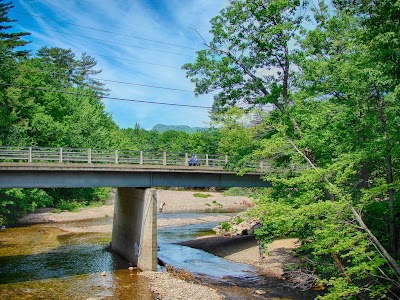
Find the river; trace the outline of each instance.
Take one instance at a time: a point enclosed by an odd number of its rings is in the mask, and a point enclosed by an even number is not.
[[[106,250],[106,246],[111,242],[111,233],[68,233],[51,224],[39,224],[6,229],[0,233],[0,285],[1,299],[85,299],[89,298],[102,299],[156,299],[148,288],[149,282],[144,276],[139,276],[128,270],[129,264],[117,255]],[[158,234],[159,249],[158,254],[159,258],[176,268],[186,269],[194,274],[198,281],[214,286],[228,299],[254,299],[251,294],[255,289],[269,287],[269,295],[266,299],[313,299],[312,295],[292,290],[284,285],[282,281],[275,281],[261,276],[250,266],[228,261],[203,251],[174,244],[180,241],[191,239],[196,236],[210,233],[210,229],[216,224],[208,224],[168,227],[159,229]],[[83,222],[93,224],[110,224],[113,220],[110,217]],[[72,226],[82,226],[82,221],[67,223]],[[100,275],[105,271],[105,276]]]

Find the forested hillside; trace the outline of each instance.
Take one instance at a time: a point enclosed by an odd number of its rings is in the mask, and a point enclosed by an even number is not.
[[[170,130],[182,131],[188,133],[194,133],[200,131],[206,130],[208,128],[202,127],[192,127],[185,125],[169,125],[157,124],[150,130],[154,130],[159,132],[161,133]]]
[[[258,238],[265,244],[276,238],[291,236],[298,237],[302,243],[297,253],[307,258],[291,272],[294,285],[307,289],[316,284],[328,289],[322,299],[400,299],[399,237],[400,231],[400,146],[400,2],[395,0],[371,1],[367,0],[315,1],[281,0],[261,1],[233,0],[220,14],[211,20],[212,42],[205,42],[206,49],[198,52],[196,61],[184,66],[199,95],[214,92],[213,119],[221,122],[223,135],[228,143],[224,143],[226,151],[236,155],[235,169],[244,173],[247,161],[262,159],[271,166],[265,178],[273,183],[273,188],[260,191],[256,197],[257,205],[251,213],[261,219],[262,226],[257,232]],[[243,127],[235,121],[248,118],[247,126]]]

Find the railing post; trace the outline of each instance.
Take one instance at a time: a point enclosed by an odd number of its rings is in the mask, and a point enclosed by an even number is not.
[[[228,155],[225,155],[225,164],[229,163],[228,162]]]
[[[209,157],[207,153],[206,156],[206,164],[204,165],[209,166]]]
[[[118,164],[118,150],[115,150],[115,164]]]
[[[163,152],[163,165],[167,165],[167,153],[165,152]]]
[[[32,147],[29,147],[28,152],[28,162],[31,163],[32,161]]]
[[[143,164],[143,151],[140,151],[140,160],[139,162],[142,166]]]
[[[91,148],[88,148],[88,162],[90,165],[92,157],[91,156]]]
[[[188,153],[185,153],[185,166],[189,165],[188,164]]]
[[[60,148],[59,151],[59,163],[63,163],[63,148]]]

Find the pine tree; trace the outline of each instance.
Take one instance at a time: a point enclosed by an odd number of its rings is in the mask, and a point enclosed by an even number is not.
[[[3,51],[13,52],[12,53],[14,57],[25,57],[29,54],[29,50],[20,50],[14,51],[18,47],[24,46],[28,44],[28,42],[21,39],[21,38],[30,34],[31,33],[25,32],[9,32],[13,28],[11,24],[16,21],[11,19],[8,16],[9,11],[14,7],[10,2],[5,3],[3,0],[0,0],[0,49]]]
[[[16,22],[8,17],[8,13],[13,7],[10,2],[6,2],[0,0],[0,85],[0,144],[9,144],[15,142],[15,137],[19,135],[20,129],[24,126],[23,122],[18,122],[19,108],[27,106],[16,97],[18,93],[12,85],[14,80],[17,76],[18,72],[17,65],[22,59],[27,58],[29,51],[27,50],[16,50],[20,47],[23,47],[29,43],[21,38],[30,34],[26,32],[13,32],[11,23]]]

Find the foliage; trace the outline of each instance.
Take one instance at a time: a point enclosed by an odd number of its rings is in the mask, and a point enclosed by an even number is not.
[[[109,114],[105,112],[104,105],[101,101],[101,96],[107,93],[107,88],[91,77],[101,71],[95,69],[96,63],[95,59],[84,53],[79,58],[69,49],[43,47],[33,54],[19,48],[28,44],[22,39],[29,33],[21,32],[12,32],[12,20],[7,17],[12,5],[0,0],[0,54],[1,59],[0,76],[0,145],[22,145],[58,147],[89,148],[118,148],[126,144],[128,140],[123,136]],[[53,205],[72,208],[79,205],[106,199],[109,191],[104,189],[72,190],[9,189],[0,191],[0,215],[8,224],[12,224],[19,217],[40,207]]]
[[[232,187],[222,193],[225,195],[223,196],[245,196],[247,197],[251,195],[253,191],[253,189],[246,188]]]
[[[228,166],[242,174],[252,169],[248,162],[260,160],[266,165],[265,180],[272,182],[273,188],[257,190],[257,204],[251,214],[259,217],[263,225],[256,233],[263,245],[278,237],[295,236],[300,238],[302,245],[298,251],[309,258],[307,267],[318,274],[319,280],[327,286],[329,291],[322,299],[385,298],[400,299],[396,294],[400,287],[400,269],[395,259],[400,258],[399,244],[400,224],[399,170],[396,166],[399,161],[400,122],[399,105],[399,17],[400,8],[398,1],[338,0],[328,4],[320,0],[319,6],[307,1],[255,1],[234,0],[211,21],[212,41],[206,44],[207,49],[198,52],[197,60],[184,66],[199,95],[214,91],[213,119],[222,122],[220,147],[236,158]]]
[[[231,228],[231,226],[230,222],[226,221],[224,222],[222,222],[220,223],[221,229],[229,232]]]
[[[147,131],[138,125],[133,128],[123,129],[122,132],[125,137],[129,140],[128,148],[134,150],[152,151],[161,152],[165,151],[170,152],[189,153],[198,153],[219,154],[221,150],[218,146],[222,134],[219,130],[209,129],[192,133],[187,133],[182,131],[170,130],[160,132],[153,130]]]
[[[120,130],[106,111],[101,98],[110,91],[102,83],[93,77],[102,71],[96,69],[97,61],[85,52],[78,56],[70,49],[43,46],[34,53],[19,49],[28,43],[22,40],[29,32],[12,32],[12,20],[7,17],[12,5],[0,0],[0,55],[2,62],[0,66],[0,145],[12,145],[75,148],[122,149],[215,154],[219,152],[218,145],[221,135],[219,130],[209,129],[188,133],[176,130],[169,130],[162,132],[143,130],[138,123],[133,129]],[[108,189],[47,189],[42,191],[28,192],[18,190],[4,190],[0,195],[1,210],[0,215],[8,223],[15,222],[16,218],[40,206],[54,205],[58,209],[74,210],[78,207],[104,201],[108,196]]]
[[[239,224],[245,221],[244,220],[241,216],[236,216],[233,221],[237,224]]]
[[[5,224],[11,224],[15,222],[18,218],[29,212],[34,212],[37,208],[50,206],[54,204],[54,199],[44,191],[39,189],[26,189],[16,188],[14,189],[0,189],[0,215],[3,219]]]

